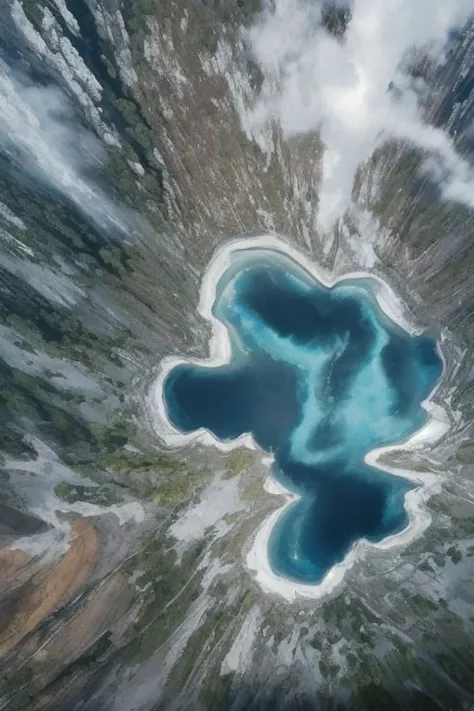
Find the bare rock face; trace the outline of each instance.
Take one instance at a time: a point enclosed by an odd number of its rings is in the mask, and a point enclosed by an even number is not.
[[[474,581],[473,401],[474,296],[472,140],[474,30],[466,3],[453,2],[444,15],[420,0],[393,12],[367,0],[307,3],[208,2],[135,0],[4,0],[0,33],[0,418],[0,710],[303,709],[470,709],[474,703]],[[411,544],[369,553],[356,562],[328,598],[290,602],[262,590],[246,566],[247,555],[261,522],[281,505],[281,498],[263,488],[269,466],[261,453],[243,448],[228,452],[196,443],[170,451],[156,431],[151,393],[163,356],[204,357],[209,349],[209,327],[197,310],[202,275],[216,249],[228,239],[275,234],[334,277],[363,270],[381,277],[398,294],[411,321],[438,334],[446,369],[432,406],[445,412],[450,432],[431,444],[387,453],[387,466],[415,471],[430,493],[424,506],[431,526]]]

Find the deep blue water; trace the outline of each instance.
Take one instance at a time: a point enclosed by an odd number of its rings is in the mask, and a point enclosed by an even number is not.
[[[434,339],[426,336],[412,337],[386,317],[379,308],[368,280],[347,280],[328,290],[287,258],[269,250],[246,251],[246,261],[228,270],[219,283],[213,312],[228,328],[232,344],[231,364],[216,368],[187,365],[176,366],[165,379],[164,396],[169,418],[179,430],[189,433],[203,426],[221,440],[230,440],[250,431],[260,447],[275,454],[275,475],[289,488],[303,497],[285,511],[275,526],[269,542],[269,558],[276,573],[301,582],[317,583],[335,563],[341,561],[353,543],[363,537],[375,542],[403,529],[408,523],[403,496],[414,485],[402,477],[392,476],[364,464],[364,455],[372,449],[402,440],[422,425],[427,415],[420,405],[433,388],[443,369]]]

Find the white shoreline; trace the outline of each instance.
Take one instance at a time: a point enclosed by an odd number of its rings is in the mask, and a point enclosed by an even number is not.
[[[227,269],[244,253],[251,249],[269,249],[288,256],[316,280],[329,288],[342,281],[363,278],[375,283],[374,294],[381,309],[390,319],[412,335],[423,333],[409,319],[403,303],[386,282],[376,275],[360,271],[333,278],[324,270],[296,249],[275,236],[265,235],[257,237],[238,239],[222,244],[214,254],[202,278],[198,311],[202,318],[210,322],[212,330],[208,358],[195,359],[172,356],[162,359],[156,379],[149,390],[147,406],[154,429],[167,445],[174,448],[182,447],[191,443],[200,443],[227,452],[243,447],[255,450],[259,449],[250,433],[229,442],[220,441],[204,428],[189,434],[180,433],[167,418],[163,395],[163,384],[171,369],[182,363],[216,367],[230,363],[231,344],[227,328],[213,316],[212,309],[216,296],[217,284]],[[406,478],[419,486],[406,493],[404,503],[409,519],[407,527],[402,531],[375,544],[363,538],[353,546],[342,562],[336,564],[318,584],[302,584],[280,577],[272,571],[268,555],[268,540],[274,525],[285,509],[300,497],[286,489],[269,473],[264,486],[269,493],[285,496],[285,503],[264,520],[257,530],[253,544],[246,558],[246,565],[265,592],[278,594],[290,601],[300,598],[318,599],[329,594],[341,583],[346,572],[371,547],[385,550],[395,546],[407,544],[423,533],[431,523],[431,516],[423,505],[440,486],[439,476],[399,469],[380,463],[378,458],[391,451],[412,450],[437,441],[449,431],[449,420],[444,409],[431,401],[441,382],[447,365],[438,341],[438,351],[443,363],[443,373],[435,388],[421,405],[429,415],[428,422],[405,442],[373,450],[365,456],[366,463],[388,473]],[[273,457],[266,455],[263,461],[271,468]]]

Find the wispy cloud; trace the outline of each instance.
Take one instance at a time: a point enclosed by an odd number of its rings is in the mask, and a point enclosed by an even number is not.
[[[14,72],[0,59],[0,151],[7,155],[10,161],[21,172],[25,171],[41,182],[66,196],[101,228],[116,233],[129,233],[137,221],[132,212],[116,205],[98,185],[92,176],[97,176],[102,162],[106,156],[103,145],[94,135],[83,128],[74,113],[67,97],[60,89],[54,86],[33,86],[26,77]]]
[[[434,3],[430,0],[393,0],[387,3],[376,0],[352,0],[351,17],[343,43],[339,41],[324,28],[321,22],[321,4],[308,0],[275,0],[262,14],[247,34],[253,53],[265,76],[260,96],[244,120],[256,132],[271,120],[278,120],[286,136],[319,130],[325,148],[320,196],[319,221],[323,229],[331,227],[350,205],[353,182],[357,169],[388,136],[403,139],[429,152],[431,158],[427,167],[438,181],[445,196],[474,206],[474,174],[468,163],[458,155],[450,138],[440,129],[432,127],[422,119],[418,98],[423,90],[423,81],[412,79],[404,69],[407,51],[420,47],[428,56],[440,58],[450,29],[464,25],[474,11],[474,0],[456,0]],[[392,81],[397,86],[397,93],[387,90]]]

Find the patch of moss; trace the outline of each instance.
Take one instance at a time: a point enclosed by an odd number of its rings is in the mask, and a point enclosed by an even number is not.
[[[463,464],[474,464],[474,441],[469,440],[461,443],[459,446],[455,456],[458,461]]]
[[[256,457],[255,453],[248,450],[242,449],[231,453],[226,461],[226,470],[223,476],[224,479],[230,479],[236,476],[254,464]]]
[[[451,546],[447,549],[446,554],[450,557],[452,562],[456,564],[460,562],[462,559],[462,554],[460,550],[455,546]]]

